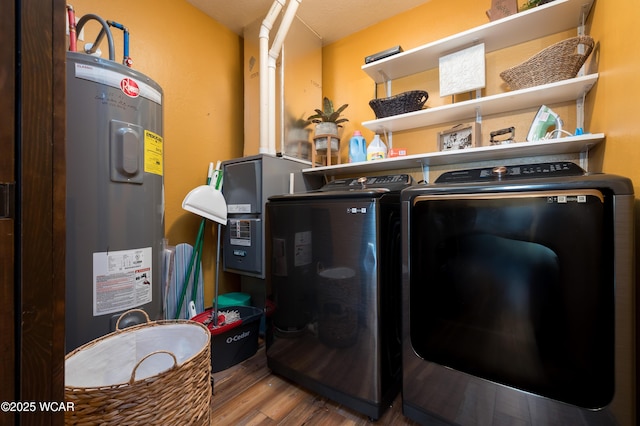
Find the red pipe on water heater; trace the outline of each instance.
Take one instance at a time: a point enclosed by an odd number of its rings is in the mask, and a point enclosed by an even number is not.
[[[75,52],[77,49],[77,41],[76,28],[75,13],[72,5],[66,5],[68,19],[69,33],[69,51]]]

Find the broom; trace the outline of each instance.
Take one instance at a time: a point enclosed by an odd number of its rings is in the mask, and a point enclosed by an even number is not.
[[[194,263],[196,263],[196,270],[194,274],[194,281],[192,289],[192,302],[196,300],[199,277],[199,266],[204,237],[204,233],[206,222],[206,218],[203,217],[200,224],[195,244],[189,262],[187,271],[185,275],[184,282],[181,293],[175,316],[175,319],[179,319],[186,294]],[[207,177],[206,184],[209,185],[213,175],[213,163],[210,162]],[[191,307],[190,317],[195,316],[195,303]]]

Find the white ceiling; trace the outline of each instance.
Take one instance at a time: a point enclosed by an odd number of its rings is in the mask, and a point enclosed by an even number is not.
[[[297,15],[301,19],[323,39],[323,45],[329,44],[378,22],[427,2],[429,0],[301,0]],[[242,35],[243,29],[250,24],[265,17],[274,0],[187,0],[193,5],[237,34]]]

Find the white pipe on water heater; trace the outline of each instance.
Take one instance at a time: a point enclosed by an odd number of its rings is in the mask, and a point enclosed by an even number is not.
[[[259,115],[260,127],[260,140],[259,153],[268,153],[269,118],[267,113],[269,106],[268,67],[269,43],[269,34],[275,21],[287,0],[275,0],[270,9],[261,26],[259,36],[259,46],[260,54],[259,63],[260,95],[260,111]]]
[[[276,154],[275,146],[276,134],[275,118],[276,114],[276,62],[282,46],[298,8],[302,0],[294,0],[288,5],[270,50],[268,45],[271,26],[284,4],[281,0],[275,0],[262,26],[260,33],[260,144],[260,153]]]
[[[276,155],[276,128],[275,124],[276,120],[276,65],[277,59],[280,54],[282,46],[300,4],[302,0],[293,0],[288,5],[279,28],[274,38],[273,43],[269,51],[269,61],[268,65],[269,71],[269,78],[268,82],[269,88],[269,106],[268,113],[269,121],[268,150],[270,154]]]

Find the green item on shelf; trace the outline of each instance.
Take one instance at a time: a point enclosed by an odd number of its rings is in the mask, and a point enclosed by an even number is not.
[[[240,292],[233,292],[224,294],[218,296],[218,310],[220,310],[232,306],[250,306],[251,301],[251,297],[249,294]]]

